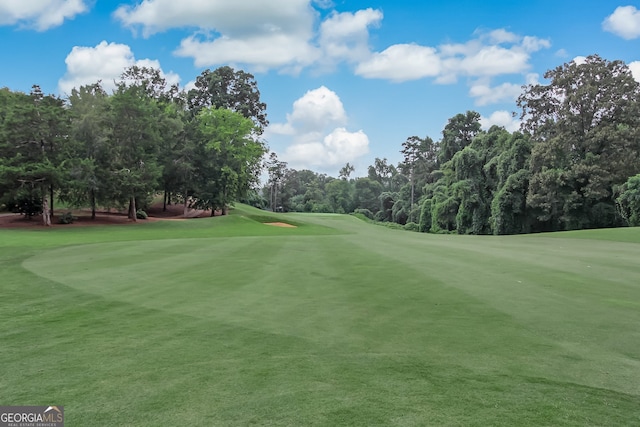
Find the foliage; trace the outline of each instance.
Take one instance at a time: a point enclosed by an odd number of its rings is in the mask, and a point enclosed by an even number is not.
[[[69,211],[62,214],[59,218],[59,223],[62,224],[72,224],[76,219],[77,221],[77,217],[75,217],[71,211]]]
[[[364,216],[367,218],[372,220],[374,218],[374,214],[368,209],[364,209],[360,208],[359,209],[355,209],[353,213],[355,214],[359,214]]]
[[[630,226],[640,226],[640,174],[638,174],[629,178],[620,188],[620,194],[616,200],[617,207],[620,214]]]
[[[413,222],[408,222],[403,226],[404,230],[417,232],[421,230],[419,230],[419,226],[417,223]]]

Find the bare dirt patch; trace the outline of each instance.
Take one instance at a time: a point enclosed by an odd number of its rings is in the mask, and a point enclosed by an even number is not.
[[[197,218],[210,217],[212,212],[201,210],[189,209],[185,218],[184,214],[184,207],[181,205],[168,205],[164,211],[162,203],[152,205],[147,211],[148,219],[135,222],[128,218],[125,213],[112,210],[96,212],[96,218],[92,220],[90,211],[86,210],[73,210],[74,220],[72,224],[60,224],[59,219],[65,211],[57,211],[53,217],[51,227],[55,228],[62,227],[94,226],[109,225],[140,224],[162,220],[183,220]],[[0,215],[0,228],[49,228],[44,226],[40,214],[29,219],[19,214],[5,213]],[[222,213],[216,212],[216,216]]]
[[[297,226],[286,223],[280,222],[272,222],[268,223],[264,223],[265,225],[269,225],[273,226],[289,228],[297,228]]]

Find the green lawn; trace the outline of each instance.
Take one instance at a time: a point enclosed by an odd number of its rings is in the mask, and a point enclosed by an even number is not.
[[[640,229],[604,230],[508,237],[431,235],[392,230],[369,224],[348,216],[285,214],[273,218],[298,225],[296,229],[262,225],[270,215],[240,205],[230,216],[184,221],[166,221],[138,225],[40,230],[0,230],[0,403],[4,405],[65,405],[67,426],[252,425],[381,425],[480,425],[640,425]]]

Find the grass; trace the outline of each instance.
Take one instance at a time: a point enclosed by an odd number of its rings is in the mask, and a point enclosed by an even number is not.
[[[64,404],[68,426],[103,425],[382,425],[639,425],[640,416],[640,229],[601,230],[524,236],[482,237],[408,233],[370,225],[348,215],[274,215],[239,206],[230,217],[103,227],[29,231],[0,229],[0,367],[0,402],[5,405]],[[263,226],[270,220],[296,224],[297,228]]]

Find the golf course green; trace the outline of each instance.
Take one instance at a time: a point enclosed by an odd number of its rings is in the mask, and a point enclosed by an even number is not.
[[[628,228],[513,236],[469,236],[424,234],[383,228],[343,214],[271,214],[238,204],[229,216],[181,221],[166,220],[136,225],[0,230],[0,403],[4,405],[64,405],[66,426],[253,425],[296,426],[413,426],[640,425],[640,228]],[[297,227],[266,226],[266,222],[284,222]]]

